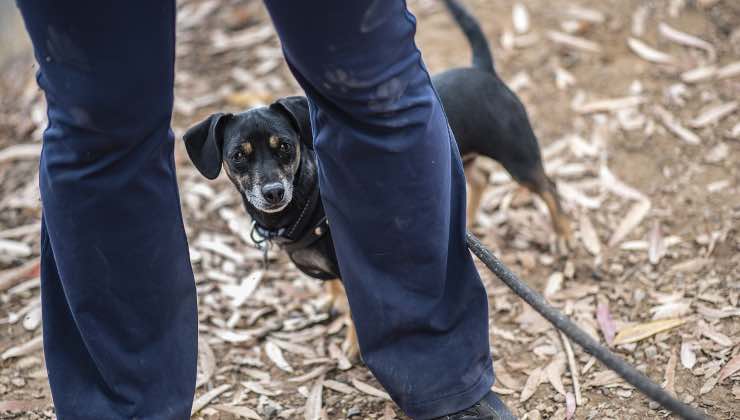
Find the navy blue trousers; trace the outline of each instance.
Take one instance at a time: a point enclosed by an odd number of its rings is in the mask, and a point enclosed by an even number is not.
[[[174,51],[174,2],[142,0],[111,2],[24,0],[19,2],[40,64],[39,81],[49,103],[49,128],[45,131],[40,176],[43,211],[42,246],[42,294],[45,348],[50,383],[59,419],[188,419],[194,388],[197,336],[196,298],[180,211],[172,153],[171,118]],[[319,2],[270,0],[266,1],[293,72],[308,95],[319,164],[321,189],[365,362],[401,408],[413,418],[426,419],[467,408],[485,395],[493,381],[489,350],[486,294],[465,245],[465,184],[460,158],[443,112],[414,41],[415,23],[402,0],[324,0]]]

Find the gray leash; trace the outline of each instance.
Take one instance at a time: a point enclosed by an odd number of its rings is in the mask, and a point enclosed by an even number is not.
[[[681,418],[689,420],[705,420],[710,418],[692,407],[675,398],[654,382],[618,357],[608,349],[598,343],[563,314],[545,302],[544,298],[521,280],[512,272],[485,247],[478,238],[468,232],[467,241],[469,249],[503,282],[517,295],[525,301],[559,330],[610,369],[617,373],[627,382],[651,399]]]

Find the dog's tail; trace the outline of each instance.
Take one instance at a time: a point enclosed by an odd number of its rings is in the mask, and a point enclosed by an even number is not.
[[[480,26],[474,16],[469,13],[457,0],[444,0],[445,5],[464,33],[472,49],[473,57],[473,66],[482,70],[494,72],[494,65],[492,56],[488,42]]]

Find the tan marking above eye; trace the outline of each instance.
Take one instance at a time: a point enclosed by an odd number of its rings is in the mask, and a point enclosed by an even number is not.
[[[269,146],[272,148],[277,148],[279,144],[279,139],[275,136],[271,136],[269,139]]]
[[[253,149],[251,142],[248,142],[242,145],[243,152],[248,155],[252,153]]]

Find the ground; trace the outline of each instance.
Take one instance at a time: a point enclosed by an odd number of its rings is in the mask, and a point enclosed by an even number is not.
[[[542,147],[547,169],[558,184],[574,228],[574,240],[567,251],[557,245],[542,203],[515,185],[494,163],[480,163],[493,174],[474,229],[507,265],[603,344],[608,335],[612,350],[688,403],[721,420],[740,417],[740,376],[733,367],[740,365],[740,166],[740,113],[736,101],[740,93],[740,4],[729,0],[605,1],[523,0],[528,21],[512,19],[512,3],[467,0],[491,40],[498,72],[522,98]],[[236,194],[224,177],[210,183],[196,173],[178,142],[176,153],[185,218],[199,293],[201,347],[196,419],[264,418],[388,419],[404,417],[362,364],[349,366],[339,350],[346,329],[326,313],[321,285],[297,272],[279,251],[271,250],[269,268],[249,239],[249,223]],[[43,98],[35,84],[30,56],[23,54],[0,67],[0,192],[0,418],[54,418],[39,342],[39,291],[34,262],[39,252],[37,233],[41,213],[36,181],[38,147],[45,120]],[[188,126],[216,110],[238,111],[299,90],[281,59],[279,46],[260,1],[187,0],[179,2],[176,98],[173,125],[178,140]],[[498,381],[496,388],[520,417],[561,419],[570,414],[566,403],[575,393],[570,366],[575,366],[581,396],[573,418],[647,419],[671,417],[574,346],[574,364],[567,362],[560,335],[480,266],[490,299],[491,344]],[[465,40],[436,0],[408,1],[419,20],[417,42],[432,73],[467,64],[471,58]],[[617,341],[634,334],[634,327],[661,318],[665,330],[623,345],[613,343],[609,332],[618,331]],[[671,28],[702,38],[700,48],[681,45]],[[639,41],[670,56],[643,50]],[[15,277],[10,271],[25,266]]]

